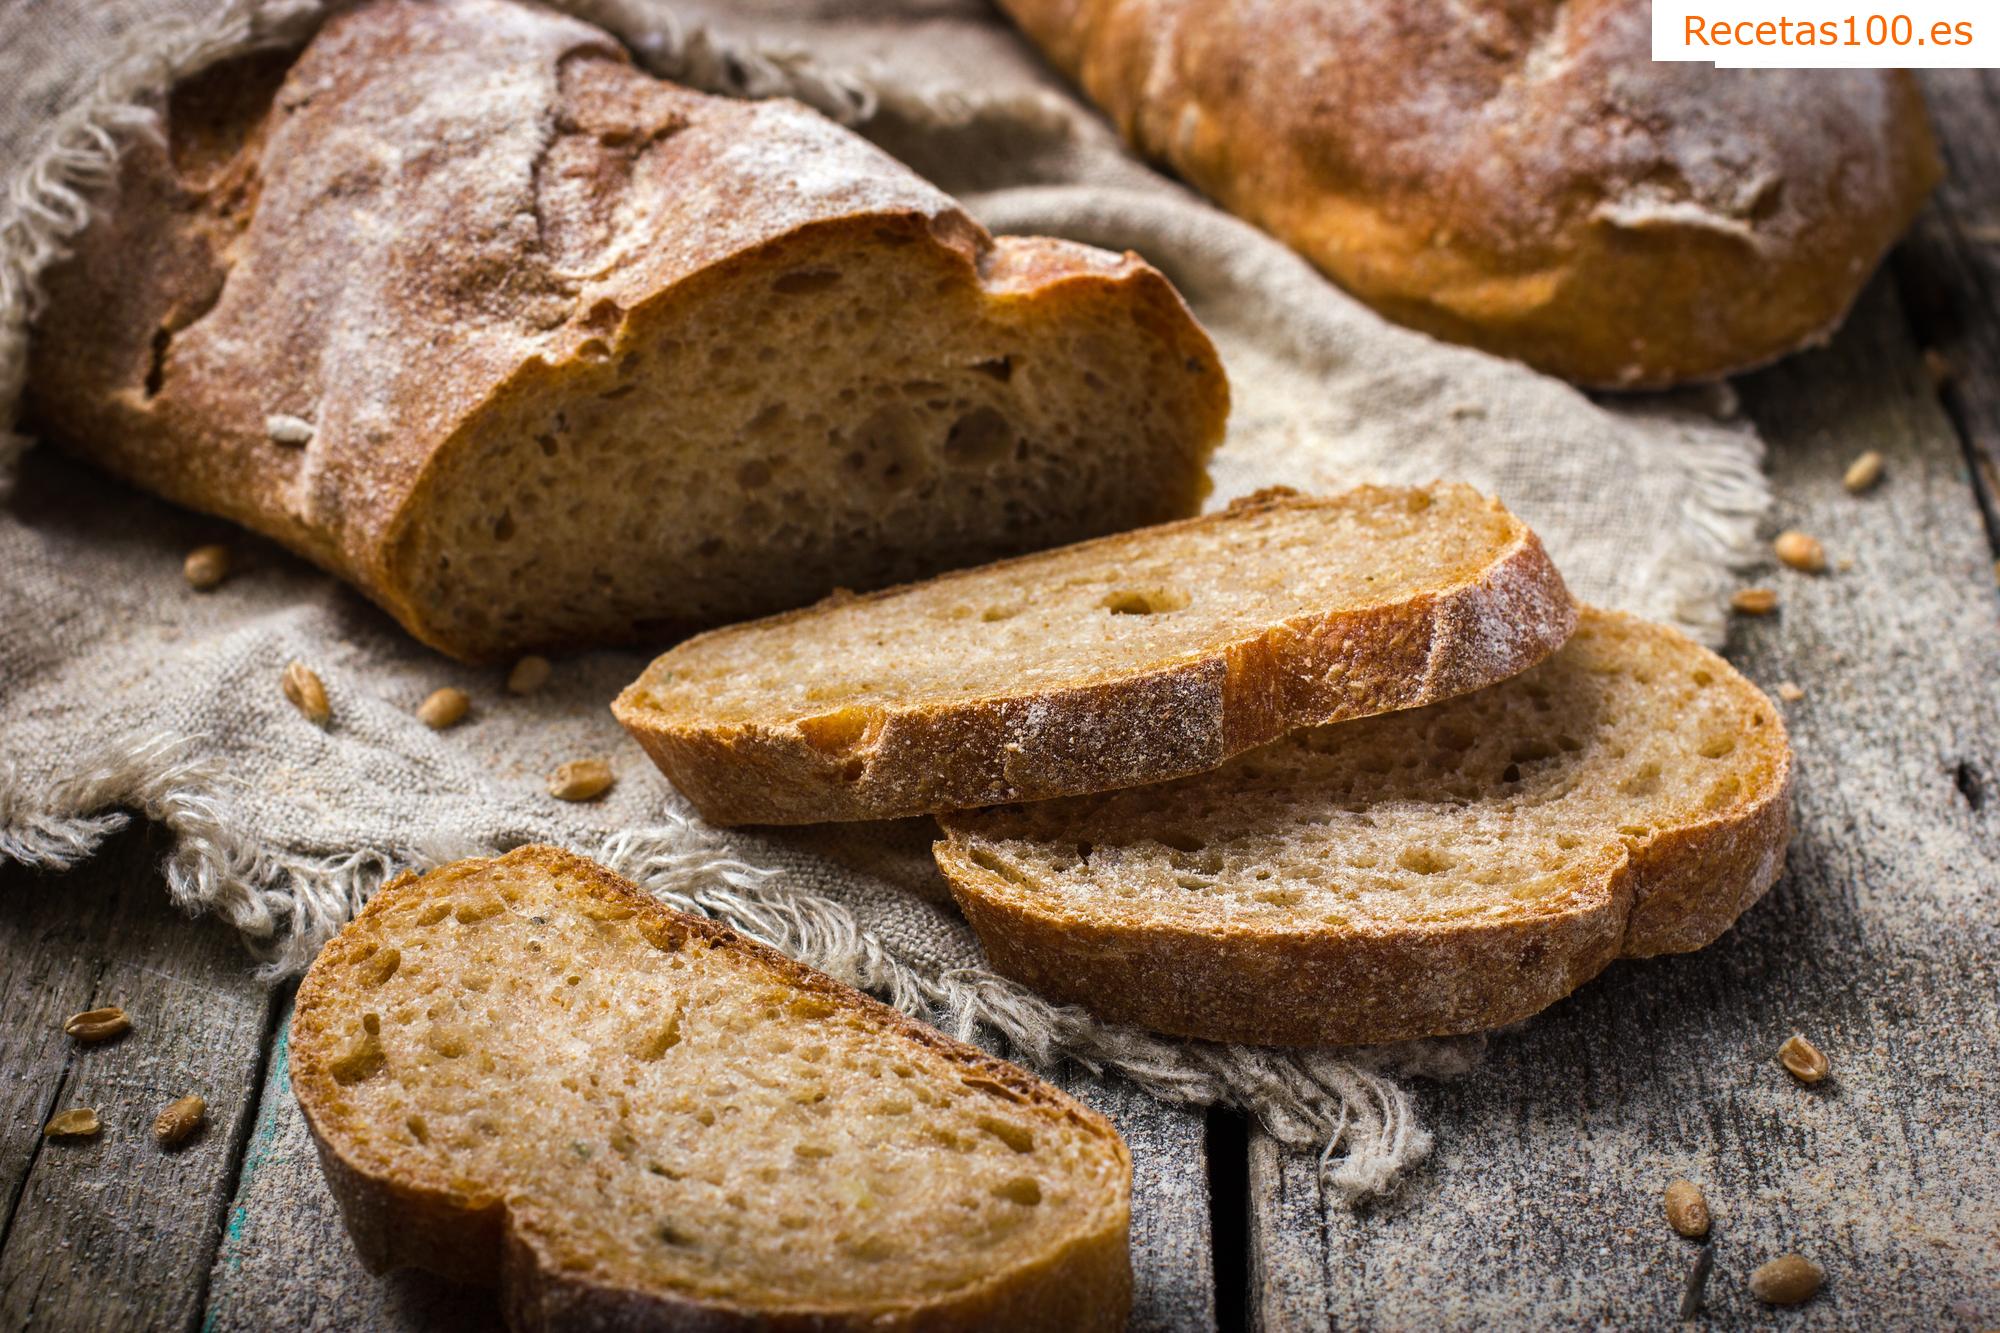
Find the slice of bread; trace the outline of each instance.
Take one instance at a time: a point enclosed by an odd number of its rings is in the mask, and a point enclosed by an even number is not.
[[[709,821],[724,824],[876,819],[1126,787],[1200,772],[1299,727],[1425,704],[1499,681],[1543,659],[1568,637],[1576,616],[1566,588],[1532,532],[1499,504],[1460,484],[1415,489],[1366,487],[1323,500],[1276,489],[1241,500],[1219,514],[1098,540],[705,634],[663,655],[615,702],[615,714]]]
[[[1207,1039],[1293,1045],[1372,1043],[1485,1029],[1533,1015],[1619,958],[1696,949],[1718,937],[1779,875],[1790,830],[1791,755],[1779,713],[1762,693],[1719,658],[1670,629],[1589,609],[1570,643],[1550,661],[1500,685],[1429,708],[1298,734],[1197,779],[1110,795],[947,817],[936,859],[997,970],[1107,1019]]]
[[[511,1328],[1122,1328],[1129,1301],[1129,1153],[1109,1123],[1043,1082],[722,927],[671,911],[598,865],[550,847],[527,847],[497,859],[464,861],[389,884],[321,954],[300,989],[290,1037],[291,1078],[351,1234],[371,1270],[413,1266],[500,1288]]]
[[[650,77],[603,31],[543,7],[499,0],[381,0],[337,9],[294,63],[267,53],[222,65],[174,90],[157,135],[132,135],[117,189],[48,280],[29,371],[36,415],[96,464],[179,502],[247,524],[354,582],[425,642],[464,659],[501,659],[538,646],[644,642],[808,603],[838,586],[872,587],[1198,512],[1229,399],[1216,351],[1164,276],[1140,260],[1054,238],[993,238],[954,201],[871,144],[793,101],[709,97]]]

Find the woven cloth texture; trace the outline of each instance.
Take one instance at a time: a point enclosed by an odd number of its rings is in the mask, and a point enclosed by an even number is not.
[[[560,661],[547,688],[526,699],[507,694],[501,670],[464,669],[420,647],[355,592],[263,541],[136,492],[17,436],[0,465],[0,856],[51,868],[74,864],[136,810],[175,831],[167,881],[186,908],[220,914],[243,931],[274,971],[296,970],[386,875],[540,839],[598,856],[683,907],[720,916],[802,958],[1046,1070],[1066,1057],[1120,1073],[1167,1100],[1245,1106],[1290,1145],[1322,1152],[1329,1187],[1357,1196],[1386,1189],[1429,1145],[1401,1074],[1462,1072],[1477,1060],[1477,1038],[1359,1052],[1285,1053],[1160,1040],[1048,1005],[992,974],[929,862],[927,821],[769,837],[704,828],[613,723],[606,704],[645,665],[643,654],[600,651]],[[1579,597],[1663,619],[1716,642],[1730,566],[1747,557],[1766,496],[1757,437],[1712,396],[1601,402],[1513,364],[1396,328],[1349,298],[1278,243],[1140,163],[1002,21],[975,0],[700,5],[639,0],[572,0],[562,7],[613,29],[652,71],[731,96],[794,95],[867,135],[962,199],[993,231],[1053,234],[1143,254],[1175,280],[1220,347],[1236,394],[1229,436],[1215,463],[1214,504],[1274,482],[1322,491],[1364,481],[1465,480],[1498,495],[1537,528]],[[39,276],[111,183],[118,145],[151,130],[161,87],[228,53],[304,41],[324,12],[316,0],[33,0],[0,14],[0,425],[14,423]],[[568,806],[547,795],[544,775],[564,759],[606,757],[619,779],[604,801]],[[281,670],[295,658],[318,670],[334,710],[326,730],[307,724],[278,691]],[[179,572],[186,551],[212,540],[231,546],[237,572],[215,593],[191,593]],[[415,719],[417,702],[447,683],[473,696],[469,721],[435,733]]]

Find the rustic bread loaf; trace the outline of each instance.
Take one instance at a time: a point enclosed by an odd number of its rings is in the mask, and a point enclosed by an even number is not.
[[[1460,484],[1415,489],[1366,487],[1326,500],[1274,489],[1235,503],[1222,513],[1107,538],[711,632],[659,657],[614,705],[615,714],[705,817],[714,823],[792,823],[883,818],[1129,786],[1205,770],[1300,726],[1416,706],[1487,685],[1539,661],[1564,642],[1576,619],[1568,593],[1533,533],[1499,504]]]
[[[1227,385],[1212,347],[1165,279],[1142,262],[1051,239],[991,238],[951,200],[863,141],[795,103],[714,99],[650,79],[602,32],[552,12],[497,0],[377,1],[331,19],[298,59],[236,62],[179,89],[166,109],[164,139],[133,144],[116,201],[51,278],[33,349],[32,398],[42,423],[102,466],[176,500],[252,526],[352,580],[426,642],[462,658],[493,658],[531,647],[646,638],[807,602],[836,586],[872,586],[1196,511],[1227,408]]]
[[[672,912],[596,864],[549,847],[528,847],[494,860],[465,861],[388,885],[318,958],[300,990],[289,1042],[293,1086],[318,1144],[328,1179],[363,1258],[373,1270],[413,1266],[500,1287],[512,1328],[1122,1329],[1129,1300],[1129,1154],[1111,1125],[1049,1085],[714,924]]]
[[[1595,975],[1613,958],[1692,950],[1711,942],[1776,880],[1789,836],[1790,754],[1782,722],[1767,698],[1720,659],[1670,629],[1588,609],[1573,639],[1549,661],[1497,686],[1428,708],[1302,733],[1196,779],[1102,796],[949,816],[935,856],[996,969],[1107,1019],[1207,1039],[1298,1045],[1378,1042],[1491,1028],[1535,1013]]]
[[[1908,71],[1716,69],[1705,64],[1652,62],[1648,0],[1481,0],[1447,5],[1411,0],[1000,0],[1031,37],[1107,111],[1136,148],[1165,162],[1224,206],[1265,227],[1390,318],[1596,386],[1652,386],[1729,375],[1828,335],[1941,172],[1918,87]]]

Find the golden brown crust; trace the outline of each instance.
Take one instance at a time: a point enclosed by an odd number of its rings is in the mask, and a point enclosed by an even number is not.
[[[1219,202],[1289,242],[1344,286],[1397,320],[1590,384],[1631,388],[1718,377],[1771,360],[1828,334],[1941,174],[1918,85],[1907,71],[1733,70],[1650,60],[1649,6],[1642,0],[1485,0],[1469,5],[1300,0],[1251,5],[1219,0],[1003,0],[1002,5],[1143,152],[1163,160]]]
[[[300,986],[288,1044],[292,1086],[311,1130],[329,1183],[360,1254],[371,1272],[417,1266],[469,1283],[501,1286],[509,1326],[517,1330],[579,1328],[796,1329],[968,1329],[999,1327],[1122,1329],[1131,1291],[1126,1206],[1119,1207],[1111,1225],[1040,1260],[937,1300],[883,1309],[759,1310],[661,1293],[616,1290],[558,1272],[511,1224],[506,1203],[489,1195],[468,1196],[426,1186],[360,1159],[335,1110],[334,1033],[343,1003],[338,987],[376,946],[379,922],[402,895],[437,877],[465,878],[493,866],[562,876],[593,897],[630,908],[674,939],[694,937],[753,959],[787,985],[867,1016],[891,1036],[932,1049],[1039,1114],[1081,1125],[1113,1147],[1129,1183],[1130,1153],[1108,1120],[1019,1067],[940,1033],[877,1000],[717,923],[674,911],[602,866],[556,847],[530,844],[491,861],[464,860],[422,876],[408,872],[378,891],[361,913],[326,946]]]
[[[1421,706],[1515,675],[1561,647],[1575,625],[1575,607],[1534,532],[1514,519],[1515,540],[1473,579],[1390,605],[1337,610],[1274,624],[1255,637],[1223,643],[1197,658],[1143,673],[1085,681],[1069,688],[892,708],[851,745],[829,746],[797,721],[778,719],[722,724],[668,714],[650,703],[647,674],[621,694],[612,711],[709,822],[783,824],[882,819],[1136,786],[1201,772],[1299,727]],[[1239,500],[1222,513],[1074,546],[1114,566],[1126,546],[1276,508],[1332,504],[1278,488]],[[931,581],[932,588],[1034,562],[1030,556]],[[813,607],[757,622],[760,629],[797,625],[809,636]],[[879,601],[905,592],[891,588],[858,600]]]
[[[1080,1004],[1102,1019],[1202,1039],[1296,1046],[1366,1044],[1492,1029],[1539,1012],[1594,976],[1615,959],[1696,950],[1713,941],[1777,880],[1791,834],[1792,757],[1777,711],[1764,700],[1775,767],[1760,787],[1718,814],[1610,844],[1568,889],[1507,920],[1415,924],[1371,931],[1331,928],[1308,931],[1219,919],[1210,929],[1163,923],[1111,925],[1050,895],[1007,893],[999,868],[976,855],[976,830],[956,828],[949,816],[933,853],[994,968],[1056,1000]],[[1720,660],[1689,644],[1731,688],[1758,693]],[[1634,623],[1630,617],[1591,610],[1600,621]]]
[[[1061,242],[996,242],[949,198],[876,149],[796,104],[712,98],[638,75],[608,34],[552,11],[496,0],[379,0],[333,16],[290,68],[271,56],[226,64],[172,93],[163,141],[139,140],[126,153],[117,197],[48,277],[48,301],[31,346],[31,410],[65,442],[104,468],[177,501],[253,527],[356,584],[425,642],[460,657],[500,657],[527,645],[473,640],[425,596],[410,562],[411,533],[434,518],[433,482],[502,410],[538,384],[596,385],[640,336],[670,323],[708,289],[779,260],[786,248],[834,237],[871,245],[890,233],[990,304],[1027,303],[1058,321],[1106,295],[1188,366],[1190,452],[1159,518],[1193,511],[1227,407],[1227,384],[1213,349],[1168,283],[1143,262]],[[658,144],[674,186],[634,195],[635,163]],[[304,444],[273,439],[274,416],[312,425]],[[642,210],[641,224],[612,223],[626,207]]]

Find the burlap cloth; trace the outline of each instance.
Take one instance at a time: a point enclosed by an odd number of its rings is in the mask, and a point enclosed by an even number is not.
[[[1159,1040],[1050,1006],[993,975],[929,866],[922,824],[776,837],[718,834],[701,826],[610,719],[606,703],[644,664],[641,654],[603,652],[559,662],[552,684],[530,699],[507,695],[499,670],[468,670],[419,647],[354,592],[267,544],[107,481],[45,447],[0,464],[13,483],[0,512],[0,856],[52,868],[77,862],[135,809],[175,830],[168,882],[184,907],[221,914],[255,942],[274,970],[295,970],[388,873],[458,855],[547,839],[597,856],[681,906],[718,915],[787,951],[1046,1070],[1065,1057],[1122,1073],[1164,1099],[1245,1106],[1288,1144],[1323,1152],[1328,1186],[1354,1195],[1384,1189],[1429,1146],[1398,1073],[1460,1071],[1478,1059],[1478,1039],[1307,1055]],[[1143,254],[1172,276],[1221,347],[1237,396],[1229,437],[1215,464],[1216,503],[1273,481],[1321,491],[1364,480],[1462,478],[1501,496],[1538,529],[1579,596],[1672,622],[1714,642],[1731,561],[1746,555],[1766,500],[1755,435],[1687,402],[1596,403],[1555,380],[1391,326],[1333,288],[1283,247],[1129,158],[1102,124],[978,0],[768,0],[735,6],[575,0],[566,7],[615,29],[655,72],[736,96],[796,95],[870,136],[963,199],[993,231],[1049,233]],[[249,45],[301,42],[321,15],[319,1],[46,0],[0,13],[0,423],[13,421],[36,279],[109,180],[117,143],[150,130],[149,104],[166,81]],[[561,760],[607,756],[619,783],[601,804],[563,805],[545,794],[544,774]],[[295,658],[318,669],[335,710],[328,730],[308,726],[279,694],[280,670]],[[236,551],[239,572],[218,592],[193,594],[179,573],[186,550],[219,539]],[[473,695],[470,721],[433,733],[412,716],[418,701],[448,682]]]

